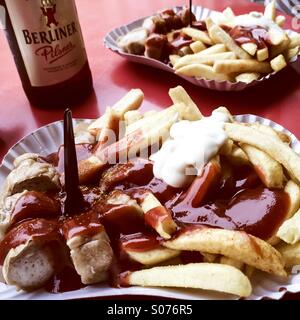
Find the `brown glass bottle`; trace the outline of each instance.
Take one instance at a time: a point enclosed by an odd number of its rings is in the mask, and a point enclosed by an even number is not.
[[[72,106],[82,101],[93,91],[92,76],[87,58],[76,8],[74,0],[0,0],[0,5],[4,7],[6,12],[6,34],[22,83],[25,92],[29,100],[33,105],[50,108]]]

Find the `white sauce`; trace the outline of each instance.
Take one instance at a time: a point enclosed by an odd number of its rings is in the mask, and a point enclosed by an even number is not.
[[[234,22],[235,26],[251,27],[255,26],[259,26],[265,28],[265,29],[280,33],[284,33],[283,29],[278,26],[275,22],[270,19],[265,18],[262,14],[253,12],[253,13],[237,16],[235,17]]]
[[[149,158],[154,162],[153,171],[155,177],[162,180],[172,187],[183,187],[191,183],[195,176],[202,171],[203,166],[207,163],[217,154],[219,150],[226,141],[228,137],[224,129],[225,122],[229,122],[228,116],[223,113],[214,111],[211,116],[198,121],[179,121],[172,126],[170,132],[170,139],[164,142],[160,150]]]
[[[285,31],[281,28],[273,21],[271,19],[267,19],[262,13],[256,12],[251,12],[248,14],[236,16],[234,19],[229,19],[221,13],[217,13],[212,16],[213,21],[217,24],[220,25],[224,24],[229,26],[232,27],[240,26],[245,27],[250,27],[259,26],[274,34],[276,38],[276,34],[281,40],[284,35],[285,35]]]

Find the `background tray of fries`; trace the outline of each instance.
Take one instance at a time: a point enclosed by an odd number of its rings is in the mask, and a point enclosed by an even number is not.
[[[169,65],[157,60],[149,58],[143,55],[139,56],[139,55],[130,54],[125,52],[119,47],[117,42],[119,38],[127,34],[133,30],[142,26],[144,20],[149,17],[145,17],[135,21],[126,25],[116,28],[107,34],[104,39],[104,44],[107,48],[120,55],[126,59],[133,62],[146,65],[172,73],[176,71]],[[183,75],[178,73],[178,76],[197,86],[219,91],[241,91],[250,87],[258,85],[275,76],[277,72],[273,72],[257,80],[250,82],[252,83],[223,81],[211,80],[197,78]],[[213,17],[220,14],[219,12],[198,6],[194,6],[193,11],[198,21],[204,20],[208,17]],[[299,60],[299,54],[290,60],[290,64],[297,69]],[[174,8],[174,11],[177,12],[183,8],[179,6]],[[289,36],[296,32],[290,30],[286,30]]]
[[[16,291],[15,287],[8,286],[0,282],[0,300],[9,299],[20,299],[24,300],[31,299],[73,299],[110,296],[127,295],[143,295],[164,297],[178,299],[233,299],[236,297],[232,296],[213,292],[189,289],[165,289],[132,287],[119,289],[111,288],[106,285],[93,285],[77,291],[55,294],[51,294],[44,291],[28,292]],[[63,141],[63,122],[59,121],[41,128],[25,137],[9,150],[8,154],[5,157],[0,168],[0,185],[2,185],[6,177],[13,168],[13,162],[15,158],[25,153],[30,152],[46,155],[56,151]],[[300,272],[291,275],[286,281],[259,271],[257,270],[251,279],[253,290],[253,294],[247,299],[259,300],[265,297],[273,299],[280,299],[286,291],[294,293],[300,292]],[[291,146],[296,152],[300,154],[300,142],[294,135],[284,128],[273,121],[253,115],[246,114],[234,117],[237,121],[247,123],[258,123],[270,126],[278,131],[283,132],[289,135],[291,139]],[[91,123],[93,120],[84,119],[79,120],[74,120],[74,124],[83,123]]]

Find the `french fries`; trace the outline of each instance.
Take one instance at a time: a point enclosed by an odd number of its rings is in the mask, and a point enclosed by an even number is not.
[[[226,74],[216,72],[213,67],[203,64],[193,64],[195,65],[190,65],[180,68],[176,70],[176,74],[181,74],[185,76],[187,76],[199,78],[204,78],[208,80],[225,81],[230,81],[231,77]]]
[[[225,45],[228,50],[232,51],[235,55],[241,59],[251,59],[251,55],[250,55],[244,50],[236,44],[234,40],[220,27],[220,26],[213,24],[209,30],[209,34],[214,38]]]
[[[195,41],[200,41],[205,44],[210,45],[212,45],[213,44],[211,39],[210,38],[205,32],[192,28],[188,27],[189,28],[183,28],[182,31],[185,34],[189,36]]]
[[[112,111],[116,113],[120,121],[123,120],[124,114],[129,111],[138,109],[141,105],[144,99],[144,95],[142,91],[139,89],[133,89],[130,91],[120,100],[112,107]],[[106,115],[102,116],[96,120],[90,125],[88,129],[93,135],[97,136],[101,130],[104,124],[105,120],[105,116]]]
[[[269,19],[273,21],[275,21],[276,17],[276,4],[274,0],[270,2],[265,8],[264,14],[265,18]]]
[[[235,231],[209,228],[207,227],[203,227],[187,231],[178,236],[177,238],[164,242],[163,245],[170,249],[177,250],[185,250],[205,252],[215,254],[219,254],[244,263],[266,272],[285,277],[286,273],[284,269],[284,264],[280,253],[270,245],[264,241],[260,239],[239,231]],[[253,246],[260,249],[253,250]]]
[[[259,73],[249,72],[245,73],[242,73],[237,76],[236,76],[235,80],[238,82],[250,83],[254,81],[259,79],[260,75]]]
[[[272,68],[275,72],[277,72],[281,70],[287,66],[287,64],[283,55],[282,54],[278,56],[272,60],[271,61],[270,63]]]
[[[83,126],[80,130],[98,139],[93,155],[79,163],[80,189],[99,188],[101,193],[88,212],[83,213],[82,218],[91,230],[91,236],[77,234],[70,221],[81,223],[76,214],[67,224],[71,227],[63,231],[67,244],[73,250],[72,255],[77,272],[86,284],[99,282],[107,278],[107,271],[114,259],[123,268],[122,262],[134,262],[133,267],[119,277],[120,285],[132,285],[200,289],[217,291],[248,298],[252,290],[249,278],[256,269],[284,278],[300,260],[300,156],[292,150],[290,136],[260,123],[239,123],[226,107],[222,106],[213,111],[211,119],[205,117],[183,87],[179,86],[168,91],[174,105],[159,112],[154,110],[142,114],[137,106],[141,103],[142,93],[137,89],[115,107],[109,108],[92,129]],[[166,147],[170,146],[178,151],[176,143],[167,145],[178,134],[183,152],[177,152],[173,158],[177,160],[185,152],[188,165],[180,171],[190,169],[190,151],[197,147],[197,141],[190,144],[184,133],[191,128],[200,129],[200,133],[192,131],[192,135],[205,141],[207,131],[210,135],[206,138],[209,143],[218,139],[214,137],[215,124],[219,133],[220,143],[192,174],[184,185],[173,187],[155,173],[156,157],[151,157],[154,153],[151,147],[157,142],[159,148],[168,140]],[[6,222],[22,195],[12,184],[6,186],[12,193],[5,191],[0,194],[0,220]],[[114,253],[109,249],[109,260],[104,264],[94,256],[104,256],[108,251],[99,235],[94,235],[94,222],[98,229],[99,222],[107,234],[104,242],[113,243]],[[264,189],[269,189],[284,200],[286,205],[280,206],[281,201],[263,202],[270,200]],[[278,214],[279,221],[264,233],[263,227],[268,228],[271,214]],[[13,260],[13,272],[10,263],[6,265],[6,274],[14,275],[19,266]],[[0,249],[7,249],[2,246],[11,236],[7,237],[6,229],[2,228]],[[125,137],[118,135],[119,125],[123,119],[126,123]],[[117,135],[117,141],[106,144],[110,129]],[[26,160],[31,161],[27,154],[15,160],[16,168]],[[169,167],[175,170],[178,163],[174,161]],[[167,174],[169,161],[163,158]],[[268,206],[264,217],[262,211],[266,202]],[[38,257],[40,248],[39,244],[35,250]],[[29,185],[29,189],[35,190],[36,185]],[[8,283],[12,283],[8,277],[4,279]],[[76,236],[68,238],[74,231]],[[229,19],[233,14],[228,10]],[[111,221],[118,221],[118,226]],[[202,157],[198,152],[196,158]],[[65,223],[64,217],[59,217]]]
[[[278,249],[282,255],[282,256],[285,261],[286,266],[287,268],[291,268],[296,267],[300,265],[300,243],[296,243],[292,245],[290,245],[284,244],[278,247]],[[299,272],[298,267],[296,271]]]
[[[198,107],[197,106],[182,86],[178,86],[175,88],[173,88],[169,90],[169,95],[174,105],[179,105],[183,104],[186,108],[182,108],[181,115],[181,116],[183,120],[187,120],[194,121],[199,120],[203,117]]]
[[[183,76],[216,81],[241,82],[248,84],[274,72],[278,72],[285,68],[290,61],[299,54],[300,42],[300,34],[295,32],[291,34],[283,28],[286,18],[281,15],[277,15],[275,1],[271,1],[266,7],[264,13],[253,12],[243,15],[236,15],[230,7],[215,15],[208,16],[202,23],[207,27],[201,30],[192,26],[185,26],[180,29],[174,25],[174,29],[167,33],[167,40],[173,49],[169,61],[176,73]],[[176,50],[176,39],[178,35],[192,42]],[[164,20],[168,26],[171,20],[167,22],[161,17],[156,16],[154,25],[158,27],[164,24]],[[152,49],[150,45],[145,45],[145,55],[149,58],[148,51],[158,51],[154,44]],[[161,57],[152,56],[162,62],[164,49]],[[149,39],[152,35],[150,27],[145,29],[150,32]],[[137,39],[137,46],[139,49],[140,39]]]
[[[204,54],[200,55],[202,54],[196,55],[198,54],[188,55],[181,58],[180,58],[174,66],[174,69],[177,70],[181,68],[189,65],[200,64],[205,64],[210,65],[212,66],[217,60],[235,59],[235,55],[233,53],[229,52],[223,52],[225,53],[209,54],[211,55]]]
[[[180,251],[168,249],[163,247],[155,249],[154,249],[142,252],[139,252],[127,249],[128,248],[123,248],[126,253],[128,254],[131,259],[146,266],[150,266],[158,264],[168,260],[176,257],[180,255]]]
[[[258,131],[250,127],[244,126],[240,124],[235,124],[229,123],[225,125],[225,129],[229,137],[230,138],[235,141],[252,145],[266,153],[278,162],[282,164],[288,172],[293,179],[298,183],[300,183],[300,159],[298,155],[285,143],[274,137],[265,135]]]
[[[243,73],[247,72],[264,73],[268,73],[272,72],[272,69],[269,63],[265,62],[259,62],[255,60],[245,59],[235,60],[231,59],[233,60],[226,60],[220,61],[218,59],[215,63],[213,68],[214,72],[221,74],[225,74],[236,73],[240,72]]]
[[[170,239],[172,235],[176,230],[177,226],[173,219],[169,210],[167,210],[151,192],[146,192],[143,194],[143,198],[140,202],[140,205],[144,213],[145,217],[145,222],[149,225],[156,230],[156,231],[162,238],[166,239]]]
[[[217,291],[236,295],[242,297],[246,297],[250,295],[252,290],[251,285],[247,277],[239,270],[231,266],[219,264],[202,263],[196,264],[172,266],[157,267],[150,269],[128,273],[121,281],[121,284],[126,286],[131,285],[158,287],[174,287],[191,288]]]
[[[241,145],[241,147],[246,154],[249,160],[252,164],[256,172],[265,186],[271,189],[274,188],[282,189],[285,179],[282,167],[277,161],[264,152],[250,145]]]
[[[206,48],[207,47],[203,44],[204,43],[200,41],[196,41],[190,45],[190,47],[193,52],[194,54],[195,52],[195,54],[205,50]],[[172,62],[173,66],[175,65]]]

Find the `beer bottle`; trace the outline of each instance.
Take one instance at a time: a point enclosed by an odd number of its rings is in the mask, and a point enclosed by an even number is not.
[[[0,0],[0,4],[5,8],[6,16],[6,33],[22,83],[25,92],[30,102],[34,105],[42,107],[64,107],[80,103],[92,90],[92,78],[77,13],[75,0]]]

